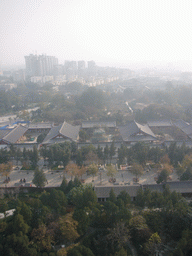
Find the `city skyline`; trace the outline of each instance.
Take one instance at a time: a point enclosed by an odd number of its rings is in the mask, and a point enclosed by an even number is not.
[[[191,70],[192,62],[192,55],[190,43],[190,36],[192,24],[192,19],[191,15],[192,7],[192,2],[187,0],[174,0],[165,1],[154,0],[138,1],[140,0],[120,1],[114,0],[96,1],[92,0],[88,1],[84,0],[80,1],[75,0],[69,1],[35,0],[26,1],[22,0],[15,1],[11,0],[7,0],[6,2],[0,1],[0,30],[2,35],[0,39],[1,54],[0,55],[0,63],[2,66],[13,65],[24,65],[24,56],[31,54],[46,54],[50,56],[55,56],[59,59],[59,63],[63,64],[65,60],[71,60],[78,61],[82,60],[89,61],[93,60],[99,65],[106,65],[120,67],[134,65],[142,66],[168,65],[185,70]]]

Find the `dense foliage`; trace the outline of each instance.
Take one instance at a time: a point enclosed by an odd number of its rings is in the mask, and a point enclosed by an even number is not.
[[[139,189],[135,202],[131,202],[130,196],[123,190],[117,197],[111,189],[108,201],[98,204],[96,196],[91,186],[83,186],[76,180],[68,182],[64,179],[60,188],[42,192],[37,192],[26,196],[21,193],[17,199],[14,195],[7,195],[0,202],[0,211],[5,213],[7,209],[14,208],[15,210],[13,215],[0,220],[0,254],[8,256],[11,255],[51,255],[93,255],[97,256],[102,255],[131,255],[130,246],[130,242],[141,256],[153,255],[158,251],[165,250],[167,244],[171,248],[165,255],[190,255],[191,249],[190,238],[192,230],[192,226],[191,207],[181,195],[175,192],[170,192],[169,187],[164,187],[163,193]],[[59,246],[65,244],[65,249]]]

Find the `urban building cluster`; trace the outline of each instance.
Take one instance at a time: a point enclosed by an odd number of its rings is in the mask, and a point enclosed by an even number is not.
[[[95,61],[87,61],[82,60],[76,61],[71,61],[67,60],[61,65],[58,60],[55,56],[49,56],[45,54],[40,55],[34,54],[30,54],[24,57],[25,59],[25,69],[11,70],[0,70],[0,76],[3,76],[5,78],[11,78],[12,82],[7,82],[7,79],[0,82],[0,88],[6,91],[15,87],[17,87],[17,83],[24,82],[30,82],[38,84],[42,86],[48,82],[56,86],[62,86],[68,82],[72,82],[74,81],[79,82],[84,85],[93,86],[104,84],[115,81],[124,76],[130,75],[130,69],[122,69],[107,67],[101,67],[96,65]]]

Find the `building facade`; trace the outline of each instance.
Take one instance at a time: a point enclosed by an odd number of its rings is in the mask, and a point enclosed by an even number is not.
[[[54,66],[58,65],[58,60],[57,58],[53,56],[41,55],[36,55],[30,54],[29,56],[25,56],[26,71],[26,75],[29,77],[38,76],[42,76],[53,75],[54,71]]]

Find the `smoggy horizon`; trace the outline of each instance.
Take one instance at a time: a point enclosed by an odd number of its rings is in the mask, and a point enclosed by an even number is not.
[[[57,57],[61,65],[66,60],[84,60],[86,61],[93,60],[99,65],[119,67],[132,67],[137,68],[137,66],[142,68],[149,67],[163,66],[184,71],[190,71],[192,64],[191,37],[192,17],[191,18],[192,2],[188,0],[167,1],[149,0],[144,1],[134,0],[123,0],[119,1],[115,0],[92,0],[88,1],[84,0],[79,1],[75,0],[54,1],[50,0],[20,0],[16,1],[12,0],[8,0],[0,3],[0,29],[1,33],[0,44],[1,49],[0,60],[1,67],[16,65],[25,65],[24,56],[31,54],[45,54]]]

